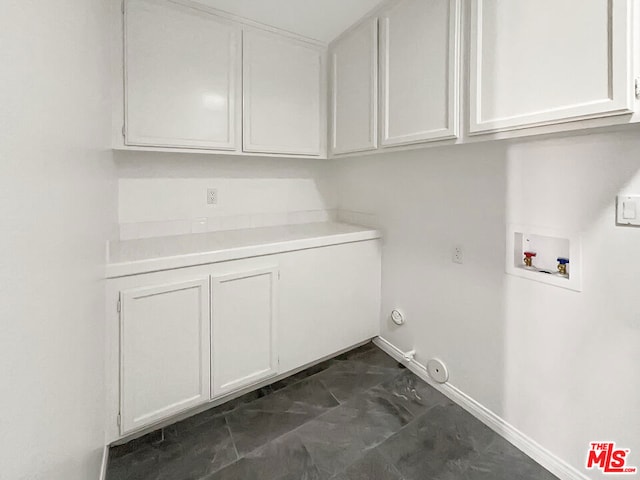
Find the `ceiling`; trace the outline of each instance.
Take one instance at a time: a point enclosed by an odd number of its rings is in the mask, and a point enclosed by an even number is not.
[[[200,3],[258,22],[276,27],[327,43],[334,39],[340,34],[370,11],[385,0],[196,0]]]

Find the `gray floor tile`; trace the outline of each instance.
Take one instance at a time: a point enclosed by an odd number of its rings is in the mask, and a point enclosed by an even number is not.
[[[422,380],[409,370],[405,370],[390,380],[373,388],[372,391],[381,397],[386,398],[389,402],[403,407],[415,416],[419,416],[431,408],[439,405],[441,406],[454,405],[453,402]]]
[[[365,344],[334,357],[331,361],[333,362],[340,361],[349,360],[359,356],[373,350],[378,350],[378,347],[372,342],[368,342]]]
[[[347,468],[347,470],[332,477],[331,480],[403,480],[397,469],[375,450],[371,450],[361,459]]]
[[[238,457],[228,428],[225,419],[220,417],[184,432],[172,427],[165,429],[165,439],[159,443],[147,446],[135,452],[110,460],[108,480],[197,480],[218,470],[236,461]]]
[[[317,374],[327,369],[334,364],[332,360],[327,360],[295,374],[285,378],[276,382],[270,386],[273,391],[276,391],[299,382]]]
[[[242,406],[253,402],[259,399],[269,395],[275,390],[270,386],[265,386],[219,405],[192,416],[165,428],[173,428],[181,431],[185,431],[211,421],[216,418],[220,418]]]
[[[338,403],[325,387],[314,377],[278,391],[268,396],[242,406],[230,413],[227,418],[237,449],[241,456],[294,429],[338,405]]]
[[[291,377],[199,414],[125,445],[112,448],[107,480],[453,480],[557,480],[554,476],[372,344],[368,344]]]
[[[558,479],[519,450],[458,406],[436,406],[378,447],[378,451],[390,462],[394,464],[405,480],[422,480],[426,478],[436,480],[556,480]]]
[[[293,434],[275,440],[271,442],[217,473],[206,478],[206,480],[326,480],[326,476],[322,474],[313,462],[309,453],[298,437]]]
[[[370,342],[362,346],[338,356],[331,360],[333,364],[348,361],[356,361],[383,368],[401,369],[405,368],[393,358],[387,354],[373,343]]]
[[[366,357],[337,362],[329,368],[313,377],[323,383],[329,390],[341,403],[346,401],[358,394],[386,381],[390,380],[404,371],[397,363],[390,364],[385,362],[379,363],[372,358],[373,354],[366,354]]]
[[[363,393],[325,414],[306,424],[295,431],[295,435],[301,438],[316,465],[324,472],[333,475],[345,469],[364,455],[367,450],[384,441],[404,426],[413,418],[412,414],[401,406],[390,402],[385,397],[371,391]]]
[[[481,454],[470,462],[461,479],[468,480],[558,480],[557,478],[525,454],[501,437],[497,436]]]
[[[365,363],[372,366],[376,366],[381,368],[398,369],[405,369],[405,367],[392,357],[373,344],[372,347],[353,357],[353,360]]]
[[[114,446],[110,448],[109,455],[109,459],[114,459],[128,454],[144,448],[147,446],[155,444],[163,440],[163,431],[160,429],[130,441],[122,445]]]
[[[107,480],[155,480],[159,473],[159,452],[149,444],[133,452],[126,455],[114,458],[110,458],[107,473]]]
[[[452,468],[464,470],[471,460],[475,460],[481,451],[495,438],[496,434],[461,408],[456,406],[437,406],[430,409],[424,414],[380,446],[379,450],[398,470],[406,480],[435,479]]]

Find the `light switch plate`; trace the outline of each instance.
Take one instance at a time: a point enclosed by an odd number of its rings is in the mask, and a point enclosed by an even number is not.
[[[627,225],[640,226],[640,196],[617,196],[617,225]]]

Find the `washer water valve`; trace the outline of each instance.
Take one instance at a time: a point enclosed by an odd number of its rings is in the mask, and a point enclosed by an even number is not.
[[[558,265],[558,271],[560,275],[566,276],[568,275],[567,270],[567,266],[570,262],[568,258],[559,257],[558,259],[557,257]]]
[[[526,267],[532,267],[533,265],[533,258],[537,256],[537,253],[533,252],[524,252],[525,257],[524,259],[524,263]]]

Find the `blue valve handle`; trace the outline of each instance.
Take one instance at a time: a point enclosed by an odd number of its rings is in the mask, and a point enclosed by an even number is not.
[[[560,265],[565,265],[570,263],[569,259],[567,258],[558,257],[557,260]]]

